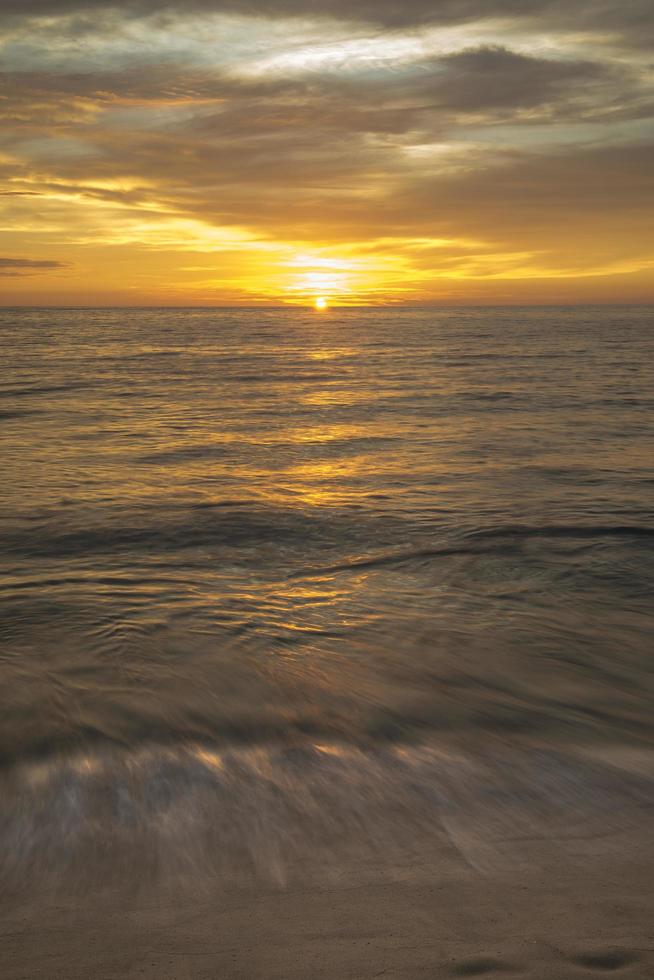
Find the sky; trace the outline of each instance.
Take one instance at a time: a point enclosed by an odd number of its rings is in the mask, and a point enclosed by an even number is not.
[[[311,305],[321,296],[331,305],[585,303],[654,303],[654,16],[650,0],[187,0],[183,2],[76,0],[2,0],[0,12],[0,300],[3,305]]]

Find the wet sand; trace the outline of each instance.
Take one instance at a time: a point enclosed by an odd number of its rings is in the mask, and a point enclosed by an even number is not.
[[[200,888],[159,889],[130,896],[118,893],[78,898],[33,898],[5,906],[2,922],[2,980],[211,980],[344,980],[348,978],[442,978],[462,976],[521,976],[543,980],[602,976],[608,973],[631,978],[654,977],[654,831],[646,811],[640,825],[621,832],[580,831],[562,840],[523,842],[520,860],[501,868],[477,870],[443,848],[379,878],[372,868],[361,867],[330,881],[323,878],[282,887],[204,882]]]

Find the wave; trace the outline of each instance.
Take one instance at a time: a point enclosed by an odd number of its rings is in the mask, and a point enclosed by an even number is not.
[[[235,547],[248,543],[264,544],[271,542],[296,541],[301,544],[315,538],[325,526],[325,522],[302,513],[251,507],[247,509],[239,505],[225,506],[194,505],[188,508],[190,516],[182,521],[175,515],[169,520],[154,520],[146,515],[129,515],[133,523],[110,521],[97,527],[69,527],[41,523],[36,519],[31,527],[8,529],[0,538],[0,543],[5,554],[39,557],[70,557],[93,554],[107,554],[126,551],[170,552],[201,546],[215,546]]]
[[[553,538],[583,538],[628,537],[645,538],[654,537],[654,527],[647,525],[584,525],[552,524],[539,526],[521,525],[507,525],[490,528],[476,529],[468,532],[468,536],[480,539],[489,539],[501,537],[524,538],[534,538],[538,537]]]
[[[14,398],[45,394],[74,391],[89,389],[96,386],[87,383],[79,382],[68,382],[70,383],[59,384],[0,389],[0,398]]]
[[[30,516],[28,525],[8,527],[0,537],[0,543],[5,554],[40,557],[61,557],[129,551],[168,552],[201,546],[229,548],[251,543],[295,543],[298,547],[297,560],[303,560],[303,567],[287,572],[290,578],[319,576],[332,573],[403,564],[408,562],[471,555],[511,553],[528,539],[599,541],[603,539],[650,540],[654,535],[654,527],[644,524],[596,524],[503,525],[459,529],[453,528],[436,530],[444,537],[443,542],[377,552],[351,555],[355,541],[364,549],[369,541],[380,535],[383,519],[374,514],[325,512],[261,505],[245,498],[223,500],[195,501],[178,505],[154,506],[138,514],[107,514],[106,523],[93,527],[62,526],[62,511],[50,511]],[[315,566],[307,565],[312,546],[330,549],[332,553],[349,555],[341,560]],[[392,538],[401,532],[404,520],[391,520],[387,534]],[[411,527],[412,517],[409,513],[407,527]],[[168,459],[166,453],[156,460]]]
[[[520,844],[539,838],[566,841],[606,835],[650,819],[654,800],[654,756],[631,752],[602,756],[585,753],[497,749],[476,757],[428,745],[369,751],[326,742],[299,746],[225,750],[206,744],[143,747],[136,752],[90,751],[22,765],[0,776],[0,879],[5,890],[37,888],[81,891],[102,879],[107,884],[161,876],[175,880],[190,876],[257,877],[279,882],[320,871],[328,875],[365,858],[378,876],[419,849],[425,855],[430,847],[455,853],[462,862],[482,870],[507,863],[507,844],[513,861],[520,861]]]
[[[154,465],[164,465],[192,461],[211,460],[237,456],[239,452],[227,444],[221,443],[216,445],[209,445],[205,444],[181,448],[173,450],[164,450],[157,452],[140,455],[134,458],[136,462]]]
[[[640,525],[554,525],[544,526],[508,525],[494,528],[480,528],[467,531],[463,537],[478,544],[454,544],[447,546],[410,549],[379,554],[291,573],[290,577],[316,577],[326,574],[402,564],[425,559],[442,558],[470,555],[508,554],[515,549],[514,539],[546,538],[593,539],[630,537],[647,539],[654,536],[654,528]],[[483,542],[504,539],[505,543],[489,547]]]
[[[397,565],[424,559],[453,557],[461,555],[475,555],[491,553],[505,553],[507,548],[499,547],[483,550],[478,548],[462,546],[451,546],[397,551],[319,567],[314,569],[305,569],[290,573],[289,578],[310,578],[338,572],[356,571],[372,568]]]
[[[32,409],[27,409],[23,410],[14,410],[0,411],[0,421],[5,421],[17,419],[41,414],[45,414],[44,410]]]

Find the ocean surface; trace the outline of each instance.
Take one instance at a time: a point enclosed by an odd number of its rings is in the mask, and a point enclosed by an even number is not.
[[[2,479],[0,485],[0,873],[5,881],[80,884],[98,867],[110,874],[262,874],[282,881],[310,866],[338,874],[366,852],[373,863],[396,862],[431,835],[449,842],[474,867],[485,867],[503,842],[531,834],[569,833],[572,826],[622,826],[654,805],[654,680],[654,310],[647,307],[484,309],[194,309],[0,310]]]

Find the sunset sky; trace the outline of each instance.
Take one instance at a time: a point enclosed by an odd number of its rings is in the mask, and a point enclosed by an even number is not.
[[[226,0],[106,3],[89,0],[3,0],[0,15],[1,80],[0,89],[0,302],[6,305],[199,305],[310,304],[320,295],[335,304],[654,302],[654,20],[650,0]]]

